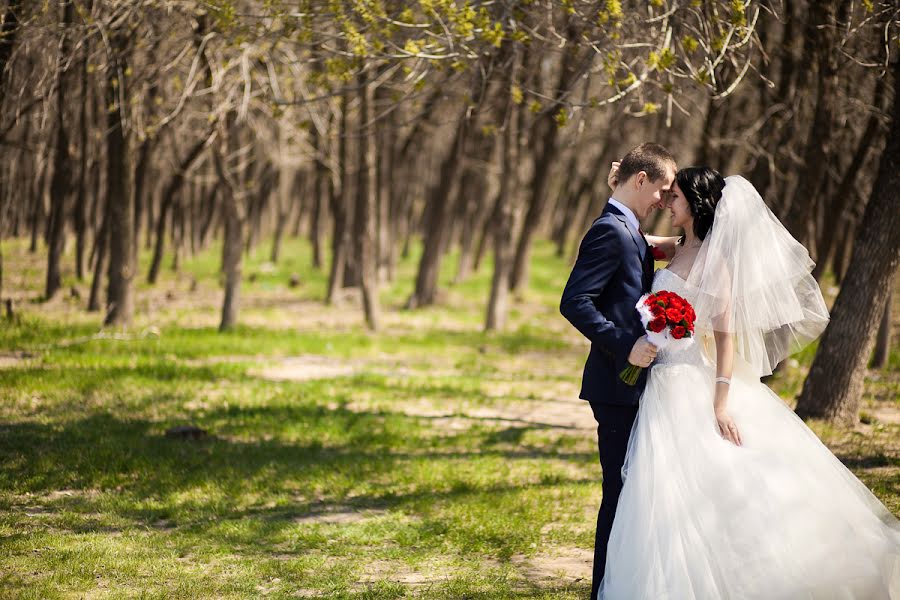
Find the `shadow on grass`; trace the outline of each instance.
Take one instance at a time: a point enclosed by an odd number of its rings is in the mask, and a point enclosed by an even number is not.
[[[9,387],[26,389],[51,386],[56,387],[64,386],[71,390],[76,390],[83,394],[122,381],[140,379],[165,382],[180,381],[210,382],[224,378],[233,379],[252,379],[242,375],[241,368],[233,364],[190,366],[162,360],[143,361],[137,365],[119,365],[103,366],[91,364],[80,366],[68,364],[60,367],[33,367],[4,369],[3,374],[3,383]]]
[[[89,495],[62,496],[49,501],[51,507],[79,512],[110,509],[119,516],[145,523],[167,518],[173,509],[232,518],[268,511],[278,518],[292,518],[337,505],[354,510],[373,509],[388,510],[399,505],[460,497],[468,494],[497,493],[530,487],[583,481],[557,477],[541,483],[485,483],[463,469],[435,489],[427,479],[396,493],[392,475],[408,461],[430,464],[449,461],[554,459],[585,463],[595,460],[594,452],[562,452],[552,449],[531,448],[458,450],[460,442],[471,448],[484,434],[468,433],[464,438],[442,438],[443,449],[432,441],[417,440],[409,434],[417,419],[389,413],[368,413],[299,404],[248,408],[224,408],[207,414],[198,424],[212,430],[214,436],[202,441],[171,440],[162,434],[167,425],[143,419],[122,419],[109,414],[98,414],[60,424],[23,422],[0,424],[0,491],[45,496],[57,490],[98,490],[122,497],[110,507],[97,508]],[[245,494],[297,499],[279,508],[241,508]],[[518,441],[519,434],[504,433],[498,438],[486,433],[492,443]],[[266,432],[277,432],[287,424],[289,430],[282,437],[296,437],[295,443],[274,439]],[[326,445],[322,439],[335,439],[334,445]],[[368,482],[359,494],[359,482]],[[216,424],[224,430],[217,437]]]

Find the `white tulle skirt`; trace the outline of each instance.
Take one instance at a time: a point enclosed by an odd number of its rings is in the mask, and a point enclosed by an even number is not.
[[[608,600],[675,599],[844,600],[900,599],[900,528],[896,519],[775,394],[756,379],[733,377],[727,406],[743,437],[743,447],[734,446],[719,435],[713,411],[714,373],[710,365],[668,364],[652,368],[631,435],[624,472],[625,480],[613,526],[600,598]]]

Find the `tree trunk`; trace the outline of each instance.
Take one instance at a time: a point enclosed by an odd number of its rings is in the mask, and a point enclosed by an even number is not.
[[[475,112],[467,104],[461,112],[457,122],[456,132],[448,154],[441,163],[438,180],[430,189],[427,202],[422,255],[418,267],[414,292],[406,303],[407,308],[415,308],[433,304],[436,299],[439,274],[450,223],[454,210],[453,201],[455,184],[472,121],[475,117]],[[477,107],[481,102],[484,87],[479,80],[475,82],[471,105]]]
[[[45,151],[42,149],[35,163],[36,173],[32,192],[33,196],[32,212],[30,217],[31,235],[29,248],[29,252],[33,254],[37,252],[41,228],[45,221],[45,202],[46,174],[49,162],[43,155]]]
[[[518,133],[516,113],[520,110],[513,100],[512,95],[508,94],[501,158],[501,178],[492,221],[489,225],[493,231],[494,265],[490,295],[487,308],[485,326],[486,331],[499,330],[505,327],[508,311],[509,280],[511,275],[514,248],[513,229],[514,225],[515,181],[517,177]],[[516,83],[520,58],[518,52],[513,52],[507,90],[511,90]]]
[[[223,210],[225,218],[225,233],[223,245],[223,269],[225,278],[223,308],[219,331],[225,331],[234,327],[237,321],[242,266],[244,229],[245,225],[237,199],[229,186],[223,186]]]
[[[559,70],[559,77],[555,92],[555,100],[538,119],[534,127],[535,137],[541,145],[535,154],[533,173],[529,186],[530,194],[526,216],[520,232],[516,248],[513,269],[510,280],[511,290],[519,293],[528,286],[530,255],[533,241],[550,201],[549,188],[551,167],[556,153],[559,136],[559,129],[555,117],[564,106],[563,101],[574,85],[581,71],[576,65],[578,61],[577,44],[569,43],[566,47]],[[571,25],[567,32],[571,41],[578,34]]]
[[[365,70],[357,76],[360,89],[360,116],[359,123],[361,134],[357,147],[357,175],[356,204],[354,220],[354,237],[357,245],[364,312],[368,329],[375,331],[379,328],[380,314],[378,292],[377,205],[377,180],[376,176],[377,162],[375,143],[375,125],[373,105],[373,90],[369,73]]]
[[[390,111],[383,125],[378,127],[379,136],[377,139],[378,159],[375,179],[377,192],[376,208],[377,218],[377,268],[379,281],[392,281],[394,276],[394,239],[391,235],[392,221],[396,221],[396,214],[391,209],[397,205],[393,200],[399,186],[394,177],[394,164],[397,126],[395,111]],[[376,89],[375,104],[372,110],[373,116],[379,108],[391,103],[390,95],[385,86],[380,86]]]
[[[274,264],[280,260],[281,251],[285,229],[286,229],[295,199],[292,193],[295,176],[295,169],[292,167],[281,167],[277,173],[277,178],[276,204],[278,212],[270,257],[270,261]]]
[[[89,38],[85,38],[82,42],[85,46],[83,52],[80,66],[81,82],[81,102],[79,108],[79,143],[80,151],[78,180],[75,191],[76,195],[74,206],[74,224],[76,240],[75,259],[76,276],[79,281],[84,280],[85,261],[84,257],[87,237],[87,189],[89,162],[89,128],[87,108],[92,96],[90,92],[88,72]]]
[[[888,363],[890,353],[892,322],[892,309],[893,289],[888,296],[876,336],[875,350],[872,359],[871,368],[883,369]]]
[[[134,221],[131,180],[127,158],[129,149],[124,129],[123,114],[127,109],[126,77],[123,76],[127,69],[126,48],[129,42],[122,31],[114,31],[110,36],[111,57],[108,78],[108,104],[116,108],[107,112],[107,177],[106,182],[110,216],[109,241],[109,257],[106,325],[130,325],[133,314],[133,287],[134,265],[132,247],[133,226]]]
[[[325,146],[317,128],[312,125],[311,130],[311,142],[316,156],[314,164],[313,200],[312,205],[313,211],[310,228],[310,238],[312,245],[312,265],[314,269],[321,270],[324,263],[323,259],[325,214],[327,203],[325,192],[327,181],[331,176],[324,160],[325,154]]]
[[[134,215],[135,221],[134,228],[135,232],[132,251],[136,262],[140,243],[140,232],[142,228],[142,220],[145,216],[147,203],[149,204],[147,187],[145,183],[147,173],[150,167],[151,157],[155,144],[154,139],[149,137],[140,144],[135,162],[133,191],[134,199]]]
[[[186,174],[192,167],[214,135],[215,123],[213,123],[205,136],[196,142],[189,150],[163,189],[161,196],[158,219],[156,223],[156,242],[150,268],[148,274],[148,283],[155,284],[158,277],[165,245],[166,229],[169,213],[176,198],[180,193],[184,183]]]
[[[875,332],[883,315],[892,287],[894,274],[900,259],[900,236],[895,234],[900,226],[900,214],[897,210],[895,193],[900,185],[900,78],[900,61],[895,60],[893,67],[895,93],[891,128],[881,160],[871,196],[857,234],[852,257],[832,312],[832,319],[821,341],[797,406],[798,415],[848,423],[856,422],[867,364],[875,341]]]
[[[857,177],[865,163],[870,148],[874,145],[879,127],[879,115],[886,85],[884,76],[876,79],[873,103],[873,108],[856,148],[840,183],[833,194],[828,194],[830,208],[825,214],[824,223],[817,240],[818,260],[813,274],[818,281],[832,261],[838,228],[846,217],[853,191],[857,184]]]
[[[473,271],[478,244],[478,234],[486,229],[486,221],[492,215],[495,204],[492,198],[488,196],[489,189],[488,170],[494,150],[497,135],[486,135],[480,131],[473,135],[473,147],[469,153],[469,164],[465,170],[460,182],[458,208],[460,215],[458,224],[460,228],[459,245],[459,257],[454,283],[464,282]]]
[[[74,6],[71,0],[61,0],[62,8],[61,38],[57,63],[56,118],[56,133],[53,174],[50,188],[51,201],[47,269],[44,298],[50,300],[61,287],[60,261],[65,241],[65,225],[67,213],[67,199],[71,178],[68,134],[66,129],[64,91],[67,87],[66,83],[67,77],[65,65],[70,57],[69,30],[74,20]]]
[[[102,287],[103,275],[105,271],[107,263],[107,254],[109,234],[109,210],[104,210],[104,215],[101,226],[99,227],[94,239],[94,247],[92,253],[94,267],[92,280],[87,309],[90,312],[94,312],[99,311],[101,307],[100,296],[100,291]]]
[[[327,304],[333,304],[344,277],[344,272],[346,267],[347,247],[349,238],[347,209],[349,202],[347,179],[348,175],[347,162],[347,113],[349,104],[348,91],[341,94],[339,125],[338,154],[338,180],[340,184],[340,190],[335,188],[331,198],[333,220],[332,249],[332,259],[326,300]]]
[[[578,184],[574,188],[570,202],[571,211],[567,210],[557,240],[557,256],[564,257],[574,228],[580,228],[594,199],[608,197],[609,193],[605,180],[605,175],[609,168],[608,163],[609,154],[616,129],[611,127],[603,138],[603,145],[585,175],[577,180]]]
[[[231,156],[232,147],[235,143],[234,137],[237,133],[234,128],[235,114],[233,110],[225,119],[221,144],[221,150],[215,152],[214,161],[218,177],[222,183],[223,211],[225,230],[222,255],[222,269],[224,276],[224,295],[221,321],[219,331],[227,331],[237,324],[245,231],[247,218],[244,206],[244,189],[236,184],[231,174],[225,157]]]
[[[818,86],[814,116],[804,150],[802,167],[794,193],[784,221],[787,228],[802,244],[808,242],[813,231],[811,216],[815,214],[816,203],[821,201],[822,192],[828,175],[828,156],[832,154],[834,116],[838,100],[837,96],[839,60],[837,48],[839,23],[844,21],[848,5],[827,0],[813,0],[810,4],[807,46],[807,52],[811,52],[818,69]]]

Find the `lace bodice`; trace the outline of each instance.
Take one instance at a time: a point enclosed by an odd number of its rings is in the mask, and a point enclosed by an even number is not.
[[[684,348],[680,349],[660,350],[653,366],[680,364],[690,364],[700,366],[709,366],[713,365],[703,347],[712,341],[711,333],[698,330],[695,333],[695,342]],[[663,268],[656,271],[651,289],[653,293],[663,290],[674,292],[694,304],[694,294],[684,280],[671,270]]]

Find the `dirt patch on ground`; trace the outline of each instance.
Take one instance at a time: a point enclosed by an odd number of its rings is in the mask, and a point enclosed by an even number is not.
[[[0,353],[0,369],[14,368],[26,366],[29,359],[34,358],[32,354],[25,352],[7,352],[5,353]]]
[[[319,379],[325,379],[344,376],[351,376],[358,372],[358,368],[347,362],[315,355],[305,355],[285,359],[278,364],[260,369],[251,371],[250,374],[266,379],[277,381],[301,381]]]
[[[376,406],[361,392],[353,402],[343,405],[346,409],[358,412],[370,411],[376,408],[400,412],[409,416],[435,419],[435,424],[447,429],[456,430],[470,428],[475,421],[507,426],[516,425],[585,430],[593,430],[596,426],[589,405],[578,398],[577,385],[570,381],[510,380],[486,379],[480,384],[482,394],[497,401],[489,403],[473,402],[466,398],[452,399],[443,398],[438,401],[425,397],[407,399],[393,398],[389,407]],[[402,378],[413,374],[394,363],[380,364],[378,360],[362,361],[356,358],[353,362],[313,355],[286,358],[277,364],[251,371],[252,375],[275,381],[300,381],[350,376],[364,372],[379,375]],[[428,375],[433,376],[434,372],[428,370]]]
[[[552,582],[555,586],[562,582],[574,583],[590,579],[592,573],[593,551],[587,549],[570,547],[544,551],[531,557],[527,557],[520,555],[513,556],[511,560],[525,578],[539,585],[546,585]]]
[[[356,510],[346,507],[334,506],[324,510],[312,512],[295,518],[294,522],[300,524],[345,524],[356,523],[368,520],[385,515],[386,511],[373,509],[361,510]]]

